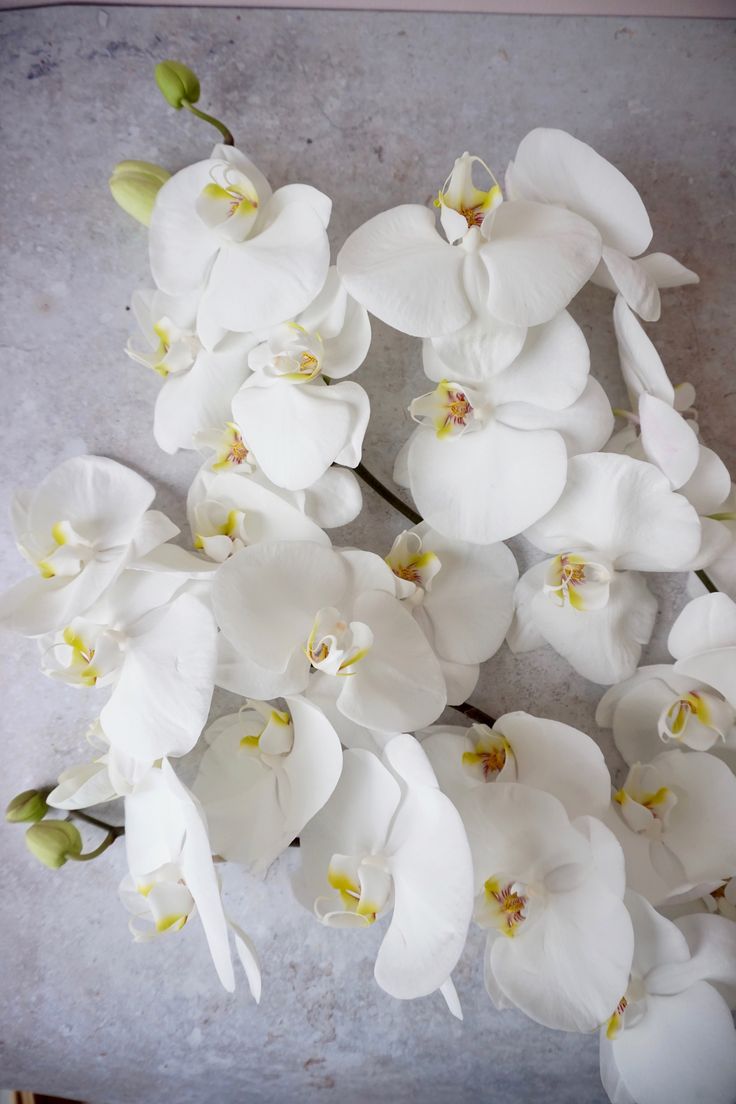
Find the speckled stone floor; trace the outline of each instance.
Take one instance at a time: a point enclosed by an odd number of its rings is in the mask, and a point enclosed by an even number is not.
[[[334,196],[333,245],[371,214],[402,201],[423,201],[442,183],[457,153],[475,150],[502,172],[522,136],[536,124],[562,126],[594,145],[637,183],[651,211],[656,245],[700,272],[702,285],[668,293],[655,338],[675,381],[691,379],[698,389],[703,436],[735,470],[734,124],[736,24],[701,21],[175,9],[71,7],[3,14],[0,18],[2,162],[2,439],[0,505],[4,519],[12,488],[34,482],[61,458],[86,448],[129,463],[156,483],[161,507],[182,523],[184,494],[197,462],[192,456],[167,457],[155,447],[150,426],[157,381],[123,357],[131,290],[146,282],[145,235],[112,204],[105,185],[112,165],[123,158],[145,158],[176,168],[208,153],[209,128],[169,111],[151,83],[153,62],[170,56],[188,61],[203,79],[203,103],[228,120],[238,139],[276,184],[299,179]],[[227,875],[228,908],[254,937],[264,961],[264,998],[256,1009],[243,985],[234,997],[221,993],[197,924],[155,946],[134,946],[115,893],[125,860],[119,846],[91,865],[48,873],[26,855],[21,830],[2,825],[0,1084],[74,1096],[99,1104],[246,1104],[401,1101],[461,1104],[498,1101],[598,1104],[604,1100],[598,1077],[596,1039],[548,1032],[514,1013],[495,1013],[482,987],[481,934],[473,933],[456,975],[466,1023],[450,1020],[439,996],[408,1004],[394,1002],[372,983],[372,961],[382,932],[336,933],[322,928],[291,899],[292,852],[260,883]],[[2,802],[82,757],[84,724],[97,712],[96,700],[49,683],[39,674],[34,644],[6,636],[2,641]],[[592,715],[601,692],[546,649],[517,660],[505,648],[487,665],[473,699],[494,713],[519,708],[575,723],[597,737]],[[406,408],[420,381],[419,344],[376,324],[373,348],[359,376],[374,402],[365,460],[385,479],[409,427]],[[606,292],[588,288],[571,308],[591,342],[594,371],[616,406],[622,397]],[[398,518],[368,492],[363,516],[338,538],[384,553],[401,526]],[[654,579],[662,614],[647,658],[664,659],[666,630],[684,601],[684,577]],[[0,532],[0,576],[5,584],[23,573],[4,520]],[[515,541],[522,565],[529,552]]]

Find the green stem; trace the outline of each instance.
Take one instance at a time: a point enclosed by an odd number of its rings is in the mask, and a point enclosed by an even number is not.
[[[110,833],[113,833],[115,837],[124,834],[125,830],[123,826],[118,826],[112,825],[80,810],[69,810],[70,815],[87,823]]]
[[[709,593],[719,593],[719,589],[710,578],[704,570],[697,570],[694,572],[706,588]]]
[[[234,137],[228,128],[220,121],[214,117],[202,111],[186,100],[182,100],[182,105],[193,114],[216,128],[222,134],[224,144],[234,146]]]
[[[463,714],[474,723],[480,723],[485,724],[492,728],[496,720],[484,711],[466,701],[449,707]]]
[[[78,855],[70,854],[66,858],[79,862],[86,862],[94,859],[106,851],[115,841],[120,833],[118,829],[111,829],[101,843],[92,851]]]
[[[354,470],[357,476],[361,479],[377,494],[381,497],[415,525],[421,523],[423,519],[420,514],[406,503],[398,496],[377,479],[363,464],[359,463]]]

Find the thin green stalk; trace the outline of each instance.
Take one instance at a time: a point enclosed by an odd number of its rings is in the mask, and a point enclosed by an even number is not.
[[[181,100],[181,106],[184,107],[197,117],[207,122],[218,130],[219,130],[223,137],[223,142],[225,145],[234,146],[234,137],[226,125],[214,117],[202,111],[186,100]]]
[[[78,855],[72,854],[67,855],[68,859],[79,862],[86,862],[94,859],[106,851],[115,841],[121,833],[119,830],[111,829],[101,843],[92,851]]]

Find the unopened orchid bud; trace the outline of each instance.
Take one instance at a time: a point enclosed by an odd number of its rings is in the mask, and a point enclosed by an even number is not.
[[[167,170],[155,164],[143,161],[124,161],[116,165],[110,178],[109,185],[113,198],[123,210],[145,226],[150,225],[152,212],[158,191],[171,175]]]
[[[15,796],[7,805],[5,815],[6,821],[13,823],[33,822],[42,821],[48,810],[46,799],[46,791],[31,789],[22,792]]]
[[[26,832],[26,845],[33,855],[42,863],[50,869],[57,869],[64,865],[69,857],[78,857],[82,851],[82,838],[77,828],[70,821],[56,820],[48,820],[33,825]]]
[[[155,78],[158,86],[167,102],[177,110],[181,109],[185,101],[190,104],[198,102],[200,95],[200,86],[199,81],[195,73],[185,65],[177,61],[168,60],[155,65]]]

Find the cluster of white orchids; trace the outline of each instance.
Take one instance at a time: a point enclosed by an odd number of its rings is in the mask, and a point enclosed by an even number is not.
[[[653,228],[635,186],[589,146],[561,130],[535,129],[523,139],[501,187],[479,156],[461,155],[429,206],[407,204],[377,215],[352,233],[330,266],[330,198],[305,183],[273,187],[246,154],[227,142],[174,175],[141,161],[119,165],[111,184],[119,203],[148,225],[152,287],[132,295],[136,324],[126,352],[162,376],[152,428],[161,449],[201,455],[187,499],[188,534],[153,507],[154,489],[141,475],[103,456],[74,456],[14,499],[12,526],[31,573],[0,598],[1,624],[38,641],[42,673],[99,700],[91,760],[64,771],[55,789],[26,791],[10,802],[8,819],[28,822],[28,848],[51,868],[96,856],[124,833],[128,869],[119,890],[135,940],[165,939],[201,924],[220,982],[231,991],[238,958],[256,1001],[262,990],[257,948],[221,902],[221,876],[227,865],[260,877],[298,839],[293,889],[313,922],[359,931],[383,924],[374,980],[399,1000],[441,994],[453,1016],[463,1016],[452,978],[472,922],[486,931],[485,985],[496,1008],[516,1008],[550,1029],[600,1033],[601,1076],[613,1104],[733,1104],[736,1085],[736,724],[736,502],[727,469],[700,439],[692,385],[672,382],[642,323],[659,319],[660,289],[698,282],[695,274],[664,253],[648,253]],[[411,522],[381,554],[333,544],[327,531],[354,520],[363,505],[357,475],[382,490],[360,463],[370,400],[353,376],[370,351],[370,314],[421,341],[425,381],[408,409],[417,427],[396,458],[395,482],[410,491],[417,512],[386,488]],[[551,646],[583,677],[601,685],[598,724],[610,728],[629,772],[615,787],[597,744],[578,729],[519,710],[494,720],[468,704],[480,668],[506,641],[514,652]],[[590,280],[613,292],[613,322],[630,410],[614,410],[592,374],[587,340],[567,307]],[[638,666],[658,614],[647,574],[690,571],[691,598],[668,636],[672,663]],[[199,93],[189,69],[165,62],[158,79],[172,105],[193,109]],[[506,540],[522,534],[539,553],[521,579]],[[121,800],[125,829],[82,810]],[[102,843],[87,853],[75,819],[108,829]],[[448,723],[445,708],[458,706],[465,725]]]

